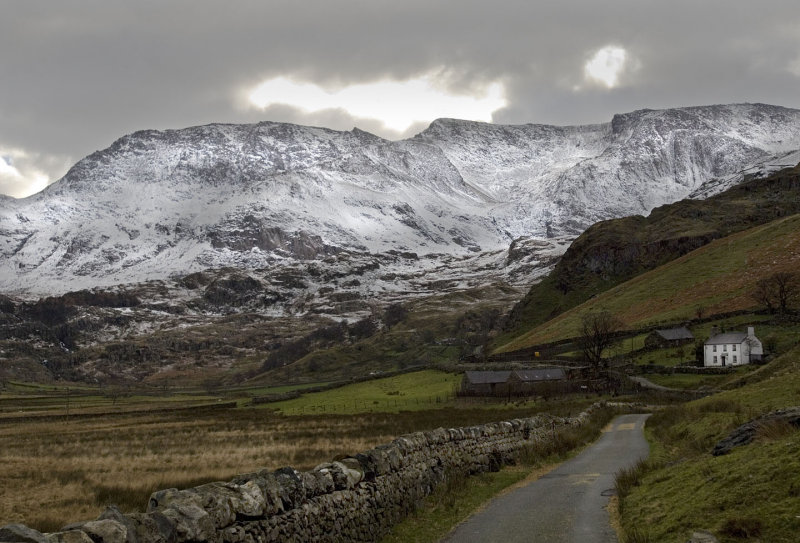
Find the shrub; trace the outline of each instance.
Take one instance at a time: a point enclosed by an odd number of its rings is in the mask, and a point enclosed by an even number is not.
[[[632,466],[628,468],[621,469],[615,476],[615,489],[619,499],[619,513],[622,514],[622,509],[625,497],[627,497],[632,489],[640,484],[641,478],[647,469],[647,465],[646,461],[642,459]]]
[[[642,529],[637,528],[626,534],[623,539],[623,543],[650,543],[652,540],[648,532]]]
[[[760,536],[762,529],[762,524],[760,520],[752,517],[737,517],[727,519],[721,528],[720,533],[727,536],[744,539]]]

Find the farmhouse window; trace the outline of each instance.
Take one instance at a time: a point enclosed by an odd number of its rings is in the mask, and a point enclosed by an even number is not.
[[[713,357],[713,362],[716,364],[718,361],[718,357],[716,356]]]
[[[733,363],[736,363],[737,361],[737,355],[733,355]]]
[[[713,347],[713,352],[717,352],[717,347],[715,344]]]
[[[727,352],[727,345],[723,345],[723,351],[726,352]]]
[[[732,349],[735,353],[737,350],[737,346],[735,344],[732,347]]]

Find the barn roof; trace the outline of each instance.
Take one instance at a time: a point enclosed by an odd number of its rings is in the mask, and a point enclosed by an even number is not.
[[[664,329],[656,330],[656,333],[666,340],[672,341],[679,340],[689,340],[694,339],[692,332],[685,327],[676,327],[678,328]]]
[[[565,371],[561,368],[549,368],[545,369],[516,370],[515,373],[521,381],[526,382],[553,380],[562,380],[566,378]]]
[[[740,344],[747,338],[747,334],[743,332],[729,332],[725,333],[719,334],[708,339],[705,343],[707,345],[734,344]]]
[[[512,371],[466,371],[465,374],[467,380],[474,384],[487,384],[506,383]]]

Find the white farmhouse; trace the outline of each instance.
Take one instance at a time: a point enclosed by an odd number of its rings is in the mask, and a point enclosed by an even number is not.
[[[762,343],[754,336],[754,327],[748,327],[747,332],[730,332],[714,335],[704,343],[704,367],[722,367],[743,365],[762,360],[763,352]]]

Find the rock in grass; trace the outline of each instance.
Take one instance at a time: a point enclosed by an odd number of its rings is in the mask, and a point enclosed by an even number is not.
[[[786,423],[796,427],[800,427],[800,407],[793,407],[788,409],[777,410],[752,420],[740,426],[734,430],[725,438],[717,443],[712,450],[712,456],[718,456],[727,454],[735,447],[746,445],[753,441],[760,430],[770,424],[779,423]]]
[[[693,532],[691,539],[686,543],[719,543],[718,539],[710,532],[705,530],[698,530]]]

